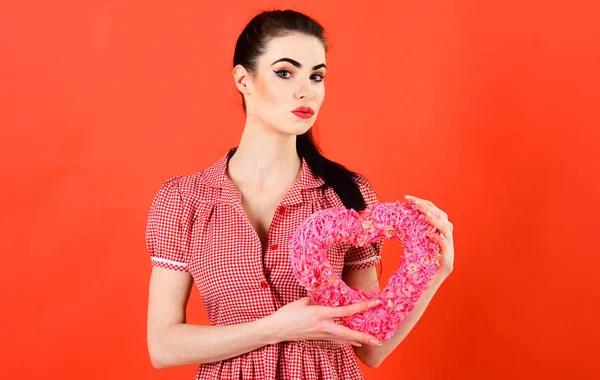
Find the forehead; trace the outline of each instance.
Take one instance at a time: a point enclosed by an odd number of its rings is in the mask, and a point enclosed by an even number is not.
[[[313,66],[322,63],[326,63],[326,56],[325,49],[321,41],[317,37],[295,33],[287,36],[273,38],[267,43],[265,52],[261,57],[262,64],[266,65],[270,65],[275,61],[281,58],[290,58],[295,60],[304,65]]]

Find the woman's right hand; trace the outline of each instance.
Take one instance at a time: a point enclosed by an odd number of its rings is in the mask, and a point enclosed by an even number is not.
[[[369,300],[345,306],[329,307],[311,303],[308,296],[287,304],[268,317],[270,326],[272,326],[276,341],[323,340],[347,343],[358,346],[362,344],[375,345],[382,344],[373,336],[362,332],[356,331],[335,322],[335,319],[356,314],[377,305],[379,301]]]

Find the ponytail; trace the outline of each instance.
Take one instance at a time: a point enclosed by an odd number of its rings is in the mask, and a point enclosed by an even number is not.
[[[360,211],[366,209],[366,204],[363,196],[356,181],[358,174],[349,170],[340,164],[330,160],[323,156],[315,142],[312,133],[312,129],[305,133],[297,136],[296,145],[298,155],[304,159],[310,168],[314,175],[320,178],[337,193],[345,208],[351,208]]]

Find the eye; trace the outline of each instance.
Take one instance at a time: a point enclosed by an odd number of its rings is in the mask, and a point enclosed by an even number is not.
[[[289,79],[291,74],[289,71],[285,70],[279,70],[274,72],[280,77],[284,79]],[[287,77],[286,75],[287,73]]]
[[[324,79],[324,75],[320,74],[314,74],[312,77],[313,80],[315,80],[315,82],[322,82]]]

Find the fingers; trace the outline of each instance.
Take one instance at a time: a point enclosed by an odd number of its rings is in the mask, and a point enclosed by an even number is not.
[[[441,219],[435,217],[431,215],[427,215],[427,218],[430,223],[439,231],[446,237],[450,237],[452,233],[452,228],[450,223]]]
[[[363,344],[359,342],[350,341],[340,340],[339,338],[332,336],[330,337],[332,338],[322,339],[324,340],[338,343],[345,344],[350,344],[357,347],[362,347]]]
[[[416,197],[407,195],[406,199],[416,204],[417,208],[426,215],[429,222],[435,227],[443,234],[445,235],[446,239],[452,239],[453,225],[448,219],[448,215],[443,211],[436,206],[430,201],[421,199]]]
[[[376,346],[383,344],[373,336],[369,334],[354,330],[341,324],[341,317],[345,317],[350,316],[376,306],[380,304],[380,300],[365,300],[351,305],[335,307],[322,307],[323,313],[320,317],[327,319],[322,321],[321,331],[331,336],[328,340],[339,341],[352,344],[359,347],[363,344]]]
[[[342,340],[338,337],[333,335],[329,335],[328,337],[323,340],[325,340],[334,342],[339,343],[346,344],[350,344],[357,347],[361,347],[362,345],[363,344],[357,341],[352,341]]]
[[[422,199],[412,196],[407,196],[405,198],[410,201],[414,203],[420,210],[424,212],[429,211],[433,215],[441,219],[448,220],[448,214],[442,210],[433,203],[431,201]]]
[[[353,342],[361,344],[365,344],[373,346],[377,346],[383,344],[373,336],[362,332],[356,331],[344,326],[332,323],[328,327],[328,333],[333,335],[339,339],[344,340],[349,342]]]
[[[355,304],[344,306],[328,308],[327,317],[331,318],[351,316],[352,315],[361,312],[377,305],[381,302],[378,300],[366,300],[364,301],[355,303]]]
[[[448,238],[443,234],[440,234],[437,236],[437,240],[440,245],[440,246],[442,249],[443,250],[447,249],[449,246]]]

